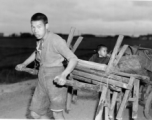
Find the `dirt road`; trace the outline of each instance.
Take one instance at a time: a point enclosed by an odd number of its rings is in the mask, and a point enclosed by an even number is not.
[[[0,118],[3,119],[27,119],[29,116],[29,112],[28,108],[32,94],[33,90],[32,87],[33,86],[36,84],[35,80],[31,80],[33,81],[28,81],[23,83],[19,83],[11,85],[1,85],[0,88]],[[97,93],[90,92],[86,91],[80,92],[79,90],[78,95],[78,99],[76,104],[72,104],[70,114],[64,113],[66,119],[69,120],[93,120],[95,110],[97,102],[97,97],[98,97]],[[140,106],[139,105],[138,118],[137,120],[146,120],[142,112],[143,108]],[[129,118],[129,114],[128,110],[126,110],[124,111],[123,120],[132,120],[130,119]]]

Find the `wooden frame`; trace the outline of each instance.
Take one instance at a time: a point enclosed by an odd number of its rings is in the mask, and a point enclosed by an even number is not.
[[[100,64],[87,61],[79,59],[77,66],[75,68],[72,73],[72,79],[71,81],[67,81],[66,85],[74,87],[74,89],[79,90],[86,89],[93,90],[97,92],[101,92],[101,94],[99,102],[97,107],[97,111],[95,115],[95,120],[102,120],[104,116],[104,119],[107,120],[111,119],[115,119],[115,115],[117,120],[122,120],[122,118],[123,112],[129,101],[133,102],[132,110],[133,110],[132,114],[132,118],[135,119],[137,118],[138,103],[139,97],[139,84],[140,80],[145,80],[143,81],[149,82],[149,77],[136,74],[131,74],[118,71],[115,68],[119,62],[119,61],[128,47],[128,45],[124,45],[120,50],[120,47],[124,37],[125,36],[121,35],[118,38],[112,54],[109,62],[107,66],[105,65]],[[73,48],[74,53],[80,42],[83,38],[78,38],[79,41],[75,44]],[[116,115],[115,112],[116,106],[117,108]],[[105,111],[105,116],[104,114],[103,116],[103,111]],[[87,83],[81,83],[81,81],[85,82]],[[125,92],[122,92],[122,88],[123,90]],[[132,97],[131,93],[133,93]],[[70,102],[68,104],[72,101],[70,99]],[[112,98],[111,96],[112,93]]]

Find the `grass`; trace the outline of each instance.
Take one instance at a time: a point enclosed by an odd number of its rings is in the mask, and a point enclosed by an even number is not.
[[[35,49],[36,40],[32,38],[1,38],[0,43],[0,54],[1,52],[0,61],[0,84],[5,83],[3,84],[11,83],[15,83],[20,81],[24,81],[30,79],[37,78],[37,76],[30,75],[29,73],[21,72],[17,71],[14,69],[16,65],[22,63]],[[107,46],[109,49],[109,51],[112,50],[116,42],[117,37],[111,38],[113,37],[102,38],[104,37],[84,37],[76,52],[75,53],[80,59],[87,60],[91,57],[94,52],[93,50],[96,49],[96,46],[101,43],[107,45]],[[141,44],[142,48],[143,47],[151,48],[152,44],[152,41],[135,39],[136,38],[129,38],[125,37],[122,44],[137,45]],[[76,39],[75,37],[74,41],[74,43]]]

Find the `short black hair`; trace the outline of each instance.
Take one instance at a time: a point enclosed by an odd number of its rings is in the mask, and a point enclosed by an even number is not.
[[[107,48],[107,46],[103,44],[99,44],[96,49],[96,53],[97,52],[103,47]]]
[[[42,13],[35,13],[31,18],[31,22],[34,21],[42,20],[44,24],[47,24],[48,23],[48,19],[46,15]]]

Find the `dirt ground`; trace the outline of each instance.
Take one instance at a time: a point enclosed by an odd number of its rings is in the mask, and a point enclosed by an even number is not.
[[[29,112],[28,107],[30,103],[31,97],[34,89],[33,85],[34,87],[36,84],[36,80],[31,80],[29,81],[24,82],[8,85],[0,85],[0,119],[26,119],[30,118],[29,116]],[[68,114],[64,112],[65,118],[68,120],[93,120],[94,116],[95,110],[97,103],[98,94],[94,92],[83,91],[79,91],[78,94],[78,99],[76,103],[71,105],[71,109],[69,113]],[[143,114],[143,109],[140,105],[139,107],[138,116],[137,120],[146,120],[146,119]],[[123,120],[130,120],[128,109],[127,109],[124,111]]]

